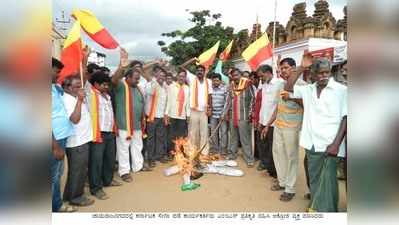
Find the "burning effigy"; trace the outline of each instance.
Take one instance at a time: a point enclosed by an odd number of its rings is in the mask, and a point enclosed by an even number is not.
[[[175,141],[175,149],[173,150],[175,165],[164,170],[164,176],[170,176],[178,173],[183,177],[183,182],[181,186],[181,190],[185,191],[197,189],[201,185],[191,181],[197,179],[206,173],[210,173],[231,176],[243,176],[243,172],[235,167],[238,165],[236,161],[232,160],[224,160],[220,155],[216,154],[204,155],[200,154],[201,151],[199,149],[195,149],[190,143],[187,138],[180,138]]]

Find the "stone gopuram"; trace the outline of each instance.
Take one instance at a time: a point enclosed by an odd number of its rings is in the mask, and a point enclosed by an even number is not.
[[[329,10],[329,3],[325,0],[320,0],[315,3],[315,10],[312,16],[308,16],[306,10],[306,2],[295,4],[289,20],[285,26],[276,21],[275,47],[305,39],[312,38],[320,38],[342,40],[347,40],[347,10],[346,5],[343,9],[344,13],[344,18],[337,21]],[[251,35],[247,29],[239,32],[236,38],[236,45],[232,50],[233,59],[241,56],[242,51],[251,43],[262,35],[261,25],[256,23],[253,27]],[[270,41],[273,42],[273,31],[274,21],[268,23],[266,30]]]

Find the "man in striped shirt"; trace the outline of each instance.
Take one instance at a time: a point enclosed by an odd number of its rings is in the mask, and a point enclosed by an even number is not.
[[[211,125],[211,132],[217,132],[213,137],[210,143],[211,145],[211,151],[224,155],[228,154],[227,153],[227,124],[224,118],[226,104],[227,92],[225,85],[222,84],[222,79],[220,74],[216,73],[209,74],[212,79],[212,85],[213,89],[212,98],[212,113],[210,121]],[[216,128],[219,123],[221,123],[220,127],[217,131]]]

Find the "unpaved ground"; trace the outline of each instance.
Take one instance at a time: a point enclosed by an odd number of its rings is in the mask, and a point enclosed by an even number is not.
[[[91,196],[95,201],[94,205],[87,207],[80,207],[78,212],[158,212],[156,211],[168,212],[234,212],[250,211],[255,212],[274,212],[278,211],[289,212],[305,212],[309,201],[304,199],[303,196],[307,191],[303,163],[304,152],[301,150],[300,157],[299,175],[297,181],[297,194],[291,202],[282,202],[278,199],[281,192],[274,192],[270,190],[271,182],[271,178],[264,171],[260,172],[256,170],[256,167],[248,169],[241,158],[238,159],[239,166],[246,174],[242,177],[231,177],[213,174],[206,174],[195,182],[202,184],[200,188],[193,191],[184,192],[180,191],[181,177],[177,175],[170,177],[165,177],[162,170],[173,164],[162,164],[158,163],[154,171],[150,172],[140,172],[133,175],[133,183],[123,183],[124,186],[104,188],[105,192],[111,197],[106,200],[98,200]],[[340,181],[340,211],[346,211],[346,198],[344,182]],[[64,173],[63,181],[64,183],[66,173]],[[116,179],[121,180],[117,175]]]

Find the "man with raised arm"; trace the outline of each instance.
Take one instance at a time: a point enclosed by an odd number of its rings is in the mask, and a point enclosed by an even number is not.
[[[209,136],[208,133],[208,117],[211,116],[212,108],[212,101],[211,96],[213,92],[211,80],[206,78],[206,70],[204,66],[200,65],[196,65],[196,75],[194,75],[187,70],[187,78],[188,84],[190,88],[190,102],[191,114],[189,124],[189,137],[191,144],[197,149],[201,149],[203,146],[204,148],[201,153],[208,156],[209,150],[209,146],[207,145]],[[194,58],[189,60],[180,67],[184,67],[198,59]]]
[[[347,114],[347,87],[336,82],[331,76],[331,64],[328,59],[322,58],[313,60],[311,56],[307,54],[303,57],[301,65],[293,75],[289,77],[285,86],[285,90],[293,93],[294,98],[302,98],[303,102],[304,112],[302,128],[300,140],[300,145],[306,149],[306,153],[308,160],[308,169],[310,182],[311,200],[309,211],[330,212],[337,212],[338,208],[338,186],[336,174],[337,172],[337,156],[342,158],[345,154],[345,148],[342,142],[346,134]],[[311,67],[311,72],[315,82],[311,84],[299,86],[294,85],[299,77],[307,67]]]
[[[111,79],[115,96],[115,115],[118,134],[116,139],[117,147],[117,156],[119,164],[118,172],[124,182],[131,182],[132,178],[130,174],[131,167],[134,173],[141,170],[143,166],[143,156],[141,152],[143,147],[142,132],[145,126],[144,105],[144,96],[138,85],[141,73],[140,69],[134,68],[129,68],[128,55],[124,49],[121,49],[121,61],[117,70]],[[131,165],[129,158],[129,150],[131,157]]]

